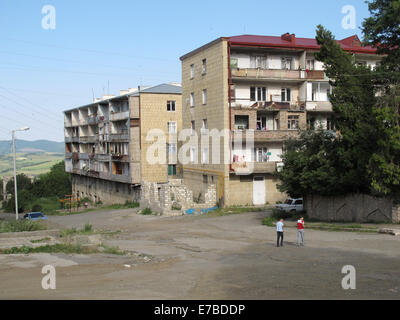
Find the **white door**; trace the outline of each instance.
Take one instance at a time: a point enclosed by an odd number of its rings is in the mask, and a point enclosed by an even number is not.
[[[265,178],[263,177],[259,177],[255,176],[253,182],[253,204],[256,205],[264,205],[266,201],[266,197]]]

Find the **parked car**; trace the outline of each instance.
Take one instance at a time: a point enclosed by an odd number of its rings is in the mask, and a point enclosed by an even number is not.
[[[32,221],[42,220],[46,220],[48,219],[46,215],[45,215],[41,212],[32,212],[25,214],[23,218],[26,219],[28,219]]]
[[[286,212],[300,212],[304,210],[303,205],[303,198],[299,198],[295,199],[289,198],[282,204],[278,204],[274,207],[276,207],[276,209],[282,210]]]

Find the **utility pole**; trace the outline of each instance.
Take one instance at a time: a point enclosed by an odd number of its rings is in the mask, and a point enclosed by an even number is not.
[[[18,205],[17,186],[16,167],[16,160],[15,141],[15,131],[24,131],[29,130],[29,127],[25,127],[18,130],[12,130],[12,147],[13,157],[14,175],[14,189],[15,207],[16,219],[17,221],[19,217],[18,214]]]

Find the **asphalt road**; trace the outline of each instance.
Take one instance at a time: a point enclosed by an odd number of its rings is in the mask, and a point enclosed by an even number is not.
[[[95,229],[123,231],[105,239],[105,243],[136,253],[125,256],[105,254],[83,255],[50,254],[0,255],[0,299],[7,299],[310,299],[400,299],[400,237],[378,234],[347,232],[333,232],[310,230],[305,231],[306,246],[298,248],[296,244],[296,229],[286,227],[284,247],[277,249],[275,229],[261,225],[261,221],[268,213],[247,213],[220,217],[192,216],[169,217],[137,215],[134,210],[102,211],[66,216],[50,217],[51,226],[60,228],[81,227],[86,223],[92,224]],[[41,268],[48,263],[56,267],[56,290],[43,290],[41,286],[42,277]],[[344,276],[341,272],[344,265],[353,265],[356,271],[356,290],[343,290],[341,283]]]

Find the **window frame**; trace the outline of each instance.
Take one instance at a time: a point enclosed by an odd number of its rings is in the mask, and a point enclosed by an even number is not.
[[[175,112],[176,110],[176,101],[174,100],[168,100],[167,103],[167,112]]]

